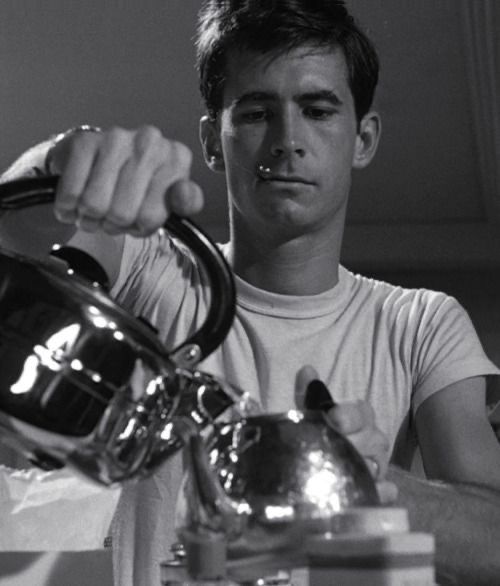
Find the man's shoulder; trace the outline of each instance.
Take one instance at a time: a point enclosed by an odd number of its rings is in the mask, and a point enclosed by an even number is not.
[[[459,304],[453,297],[444,292],[422,287],[408,287],[389,281],[356,273],[342,267],[342,279],[346,288],[353,299],[358,299],[364,304],[372,305],[386,311],[393,309],[399,311],[405,308],[422,311],[450,304]]]

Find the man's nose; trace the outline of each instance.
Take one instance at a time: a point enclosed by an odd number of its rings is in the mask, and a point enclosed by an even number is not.
[[[306,154],[305,136],[302,131],[300,122],[291,112],[283,112],[281,116],[276,116],[272,130],[271,145],[271,154],[276,157],[295,155],[302,157]]]

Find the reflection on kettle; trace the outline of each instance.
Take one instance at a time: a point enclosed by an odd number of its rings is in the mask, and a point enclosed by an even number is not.
[[[12,394],[22,394],[30,391],[38,377],[39,371],[41,367],[45,367],[55,372],[61,370],[61,364],[59,358],[66,351],[71,348],[79,334],[80,329],[80,325],[76,323],[67,326],[53,334],[49,338],[44,344],[36,344],[33,348],[33,353],[28,356],[25,360],[21,374],[18,380],[11,385],[10,390]],[[81,368],[81,362],[74,360],[75,364],[70,365],[74,368]]]
[[[42,467],[71,466],[98,482],[108,485],[148,473],[181,447],[188,422],[200,430],[233,403],[244,400],[244,394],[206,374],[194,370],[195,365],[213,351],[225,338],[234,317],[235,294],[231,271],[217,247],[200,229],[186,219],[170,217],[165,227],[195,253],[207,273],[212,301],[203,325],[187,340],[168,353],[147,323],[131,316],[114,302],[93,276],[103,272],[95,261],[84,263],[93,267],[88,279],[81,276],[76,265],[66,270],[4,250],[0,252],[0,438]],[[0,209],[16,210],[34,204],[53,201],[57,177],[16,180],[0,185]],[[65,259],[81,259],[83,253],[71,254],[71,249],[58,248],[57,255]]]

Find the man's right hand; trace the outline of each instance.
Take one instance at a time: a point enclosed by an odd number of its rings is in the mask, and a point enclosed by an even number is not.
[[[165,138],[157,128],[145,126],[135,130],[116,128],[97,132],[79,131],[70,133],[52,148],[50,154],[50,171],[61,176],[56,194],[55,211],[57,219],[64,223],[75,224],[79,229],[89,232],[102,230],[110,234],[129,233],[136,236],[147,236],[162,226],[170,213],[189,215],[199,212],[203,205],[203,196],[200,187],[190,179],[192,154],[185,145]]]

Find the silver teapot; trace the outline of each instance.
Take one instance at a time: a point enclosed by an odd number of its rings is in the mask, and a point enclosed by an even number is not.
[[[167,351],[157,337],[154,328],[140,318],[132,317],[107,295],[105,271],[92,258],[71,247],[61,247],[53,253],[66,261],[64,268],[45,261],[37,261],[6,250],[0,251],[0,439],[43,468],[55,468],[67,465],[100,483],[108,485],[148,474],[183,445],[185,430],[202,429],[230,405],[243,399],[240,392],[193,367],[223,342],[234,317],[235,293],[231,271],[217,247],[199,228],[186,219],[170,216],[165,227],[195,253],[206,271],[211,289],[211,304],[202,326],[177,348]],[[53,201],[58,179],[54,177],[18,180],[0,185],[0,210],[13,210]]]
[[[279,557],[280,563],[299,555],[306,536],[335,532],[338,515],[354,507],[378,507],[380,503],[375,482],[363,458],[348,440],[326,423],[320,410],[293,410],[283,414],[253,415],[225,423],[217,423],[206,442],[193,432],[187,451],[188,465],[177,504],[177,533],[189,552],[190,544],[224,540],[228,563],[262,557]]]

